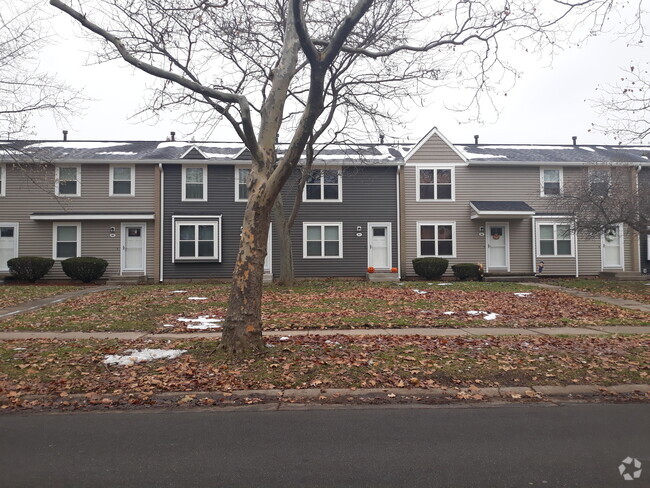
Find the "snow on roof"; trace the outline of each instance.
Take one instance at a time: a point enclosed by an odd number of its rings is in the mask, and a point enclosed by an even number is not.
[[[519,162],[582,163],[648,163],[650,159],[650,146],[612,146],[580,145],[515,145],[503,144],[497,145],[465,144],[456,146],[463,155],[470,161],[492,161],[496,159],[506,162]]]

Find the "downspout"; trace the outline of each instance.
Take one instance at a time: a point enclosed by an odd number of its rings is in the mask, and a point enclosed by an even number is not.
[[[532,264],[533,272],[536,276],[537,272],[536,248],[536,218],[534,215],[532,218]]]
[[[160,232],[159,243],[160,249],[159,278],[159,282],[163,282],[164,274],[163,275],[164,257],[164,191],[164,168],[162,163],[159,163],[160,177],[160,220],[161,218],[160,227]]]
[[[397,259],[398,277],[401,281],[402,278],[401,273],[401,216],[400,197],[401,199],[400,190],[400,179],[401,167],[398,165],[396,173],[397,197],[397,217],[396,221],[397,233]]]
[[[579,277],[579,240],[577,234],[577,232],[573,232],[573,228],[572,230],[572,238],[574,239],[575,245],[575,266],[576,270],[575,275],[576,278]],[[576,221],[575,217],[572,225],[576,222]]]

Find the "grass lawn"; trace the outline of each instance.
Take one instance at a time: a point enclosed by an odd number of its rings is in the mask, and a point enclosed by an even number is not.
[[[60,286],[52,285],[18,284],[12,284],[10,285],[4,285],[0,286],[0,308],[4,308],[31,301],[59,294],[75,291],[84,288],[79,286]]]
[[[550,290],[509,283],[454,283],[443,286],[436,282],[372,283],[357,281],[325,281],[302,282],[291,288],[268,286],[264,291],[263,318],[265,328],[285,330],[293,329],[411,327],[483,327],[576,326],[612,324],[645,325],[650,323],[650,314],[628,310]],[[123,331],[187,331],[187,323],[177,319],[204,316],[220,319],[225,315],[229,289],[229,284],[188,284],[184,285],[146,285],[122,288],[75,298],[63,303],[1,321],[0,330]],[[514,293],[529,294],[520,297]]]
[[[556,280],[544,280],[545,283],[554,284],[570,288],[573,288],[601,295],[638,301],[643,303],[650,304],[650,281],[619,281],[600,279],[558,279]]]
[[[94,392],[100,394],[135,395],[169,391],[222,391],[248,389],[323,388],[350,388],[488,386],[515,386],[589,384],[605,385],[646,383],[650,366],[650,336],[620,337],[533,337],[529,338],[507,337],[438,338],[408,337],[362,337],[334,336],[329,338],[300,336],[287,341],[269,339],[267,353],[233,360],[216,351],[219,342],[205,340],[165,341],[127,341],[105,340],[65,341],[48,340],[8,341],[0,343],[0,403],[28,394],[53,394],[61,397],[74,393]],[[176,359],[147,362],[128,366],[104,365],[106,355],[121,354],[132,348],[182,349],[188,351]]]

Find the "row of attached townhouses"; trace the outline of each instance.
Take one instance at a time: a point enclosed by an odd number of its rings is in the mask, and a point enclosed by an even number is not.
[[[647,272],[650,267],[650,234],[640,235],[619,224],[599,238],[582,238],[574,232],[568,217],[547,211],[549,197],[562,191],[566,183],[585,176],[585,167],[602,179],[613,163],[628,169],[642,191],[650,191],[650,147],[563,145],[544,146],[514,145],[451,144],[435,128],[415,145],[365,144],[327,147],[318,155],[302,195],[302,206],[292,231],[295,273],[299,277],[366,277],[367,267],[388,271],[396,267],[401,278],[415,277],[411,262],[415,257],[436,256],[447,258],[451,264],[465,262],[482,263],[488,273],[518,275],[536,273],[543,262],[543,275],[583,276],[609,272]],[[250,169],[250,156],[241,143],[155,142],[83,142],[66,140],[55,142],[18,141],[3,143],[0,164],[0,274],[8,275],[7,259],[23,255],[51,256],[57,262],[46,278],[64,279],[60,261],[74,256],[96,256],[109,261],[106,277],[138,277],[147,281],[226,279],[232,275],[247,196],[246,178]],[[267,278],[278,274],[277,237],[272,225],[265,267]],[[295,199],[299,175],[298,171],[283,192],[287,212]]]

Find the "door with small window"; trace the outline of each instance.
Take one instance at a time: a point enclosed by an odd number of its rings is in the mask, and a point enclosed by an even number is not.
[[[507,271],[509,266],[508,261],[508,228],[507,224],[488,224],[486,236],[487,254],[487,261],[486,263],[488,271]]]
[[[387,270],[391,268],[392,263],[391,240],[391,227],[390,223],[370,223],[368,226],[368,266],[380,270],[384,269]]]
[[[18,246],[17,224],[0,224],[0,271],[8,271],[7,261],[17,256]]]
[[[144,224],[122,224],[122,265],[121,270],[124,272],[140,272],[144,273],[145,269],[146,249],[146,228]]]

